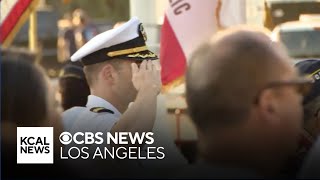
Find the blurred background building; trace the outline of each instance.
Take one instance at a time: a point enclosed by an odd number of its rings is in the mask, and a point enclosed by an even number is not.
[[[160,31],[163,20],[164,12],[168,5],[168,1],[158,0],[95,0],[90,1],[84,0],[40,0],[37,10],[37,25],[38,47],[41,59],[41,63],[47,70],[50,76],[54,77],[58,75],[59,68],[61,68],[61,64],[57,60],[57,40],[59,35],[67,27],[71,25],[67,23],[68,16],[70,19],[73,10],[80,8],[86,11],[92,22],[97,28],[99,33],[111,29],[115,23],[126,21],[133,16],[138,16],[144,23],[148,37],[148,44],[154,51],[159,52]],[[290,21],[299,21],[295,26],[299,26],[300,18],[302,14],[316,14],[320,14],[320,2],[316,0],[268,0],[264,1],[250,0],[246,0],[247,24],[252,24],[260,26],[264,26],[272,30],[278,25]],[[18,46],[27,47],[28,43],[28,39],[29,21],[27,21],[17,34],[11,46]],[[304,16],[304,20],[316,19],[316,17]],[[282,34],[287,28],[282,27],[279,33]],[[317,30],[319,25],[314,25]],[[293,28],[292,23],[289,27]],[[319,21],[319,15],[318,16],[317,21]],[[294,43],[285,41],[288,43]]]

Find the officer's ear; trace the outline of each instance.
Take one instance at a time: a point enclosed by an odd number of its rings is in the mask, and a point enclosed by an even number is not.
[[[100,74],[103,80],[108,82],[112,84],[113,83],[114,83],[116,75],[116,72],[114,68],[111,64],[105,64],[102,68],[100,72]]]

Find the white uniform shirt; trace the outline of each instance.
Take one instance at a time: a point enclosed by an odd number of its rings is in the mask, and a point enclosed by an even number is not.
[[[62,115],[64,130],[73,133],[80,131],[81,132],[103,132],[104,136],[108,132],[110,132],[114,124],[120,119],[121,113],[111,104],[105,100],[99,97],[93,95],[89,95],[86,107],[74,107],[65,111]],[[96,107],[102,107],[109,110],[114,113],[108,112],[102,112],[98,113],[90,111],[90,109]]]
[[[120,119],[121,113],[111,104],[105,100],[99,97],[92,95],[88,95],[88,101],[86,107],[74,107],[64,112],[62,116],[64,128],[64,130],[69,132],[73,134],[77,132],[103,132],[102,138],[106,140],[106,132],[110,132],[114,124]],[[154,124],[153,131],[155,134],[155,142],[152,146],[158,147],[163,146],[165,149],[166,158],[162,160],[156,161],[142,161],[142,164],[147,167],[148,166],[169,165],[175,166],[176,165],[183,165],[187,163],[186,161],[175,145],[173,139],[170,135],[169,128],[164,121],[165,115],[165,109],[162,101],[159,105],[159,100],[158,103],[157,117]],[[98,113],[90,111],[90,109],[96,107],[102,107],[106,109],[110,110],[114,112],[113,114],[108,112],[102,112]],[[162,110],[159,110],[159,107],[162,107]],[[143,147],[148,148],[148,145]],[[144,151],[141,152],[144,154]]]

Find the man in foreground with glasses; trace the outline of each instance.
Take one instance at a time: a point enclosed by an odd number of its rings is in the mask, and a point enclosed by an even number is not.
[[[273,177],[278,175],[288,157],[296,150],[298,134],[301,130],[302,114],[302,95],[307,92],[312,83],[311,80],[300,77],[290,63],[289,58],[281,46],[272,42],[266,32],[245,27],[223,31],[217,34],[208,42],[204,44],[196,51],[191,59],[186,77],[186,95],[190,113],[198,132],[200,158],[204,163],[198,166],[202,171],[197,170],[198,175],[214,178],[230,177],[235,179],[240,177],[247,178],[256,176]]]

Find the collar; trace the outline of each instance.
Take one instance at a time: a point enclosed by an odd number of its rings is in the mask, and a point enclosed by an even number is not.
[[[110,103],[104,99],[94,95],[90,95],[89,94],[88,99],[86,106],[88,108],[99,107],[103,107],[112,111],[113,111],[115,116],[120,117],[121,115],[121,113]]]

